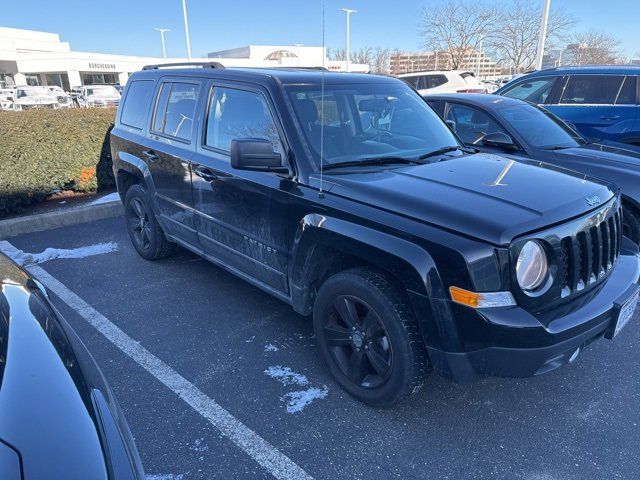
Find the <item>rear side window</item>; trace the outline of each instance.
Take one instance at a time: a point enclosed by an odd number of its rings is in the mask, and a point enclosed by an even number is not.
[[[265,100],[259,93],[242,90],[220,87],[214,87],[210,102],[206,130],[205,145],[225,151],[230,151],[232,139],[249,138],[265,139],[271,141],[274,146],[274,151],[282,152],[278,132],[273,118]]]
[[[130,86],[122,108],[120,119],[122,124],[143,130],[147,114],[153,93],[154,86],[154,82],[150,80],[140,80],[132,82]]]
[[[428,79],[426,88],[434,88],[444,84],[447,83],[447,77],[443,75],[431,75],[427,76],[427,80]]]
[[[163,84],[157,101],[155,113],[153,121],[153,131],[159,133],[187,141],[191,139],[194,122],[194,117],[199,91],[199,84],[172,82],[168,82]]]
[[[615,103],[616,98],[621,89],[624,76],[592,75],[575,75],[570,77],[565,88],[559,103],[563,104],[611,105]]]
[[[627,76],[618,95],[615,103],[618,105],[623,105],[636,104],[637,81],[637,77],[633,76]]]
[[[549,77],[551,78],[535,79],[520,83],[511,88],[504,93],[504,96],[523,100],[538,104],[545,104],[552,89],[557,77]]]

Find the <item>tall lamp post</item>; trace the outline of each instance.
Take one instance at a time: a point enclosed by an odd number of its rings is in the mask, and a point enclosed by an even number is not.
[[[186,5],[186,0],[182,0],[183,15],[185,32],[187,52],[188,60],[191,61],[191,55],[190,38],[189,31],[187,14]]]
[[[542,67],[544,52],[544,48],[546,39],[547,29],[550,7],[550,0],[543,0],[545,1],[543,9],[541,25],[539,35],[537,53],[535,67],[536,70],[540,70]]]
[[[348,73],[350,70],[350,15],[353,13],[357,13],[357,10],[342,8],[341,10],[346,13],[346,69]]]
[[[165,43],[165,36],[164,38],[165,33],[170,32],[170,29],[159,28],[155,28],[153,29],[159,32],[160,32],[162,47],[162,49],[163,57],[165,64],[167,59]]]

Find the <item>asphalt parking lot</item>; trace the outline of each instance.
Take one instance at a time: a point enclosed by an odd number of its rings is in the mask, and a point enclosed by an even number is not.
[[[9,243],[24,252],[39,253],[50,247],[74,250],[76,258],[56,258],[62,250],[38,257],[39,267],[126,334],[149,355],[129,355],[92,326],[74,305],[52,294],[53,301],[82,338],[105,373],[127,417],[150,479],[169,480],[272,478],[273,471],[286,471],[281,478],[422,478],[446,479],[497,478],[530,480],[640,478],[640,321],[637,315],[616,340],[595,342],[575,363],[541,377],[519,380],[490,378],[470,386],[455,385],[433,375],[413,399],[391,410],[374,410],[352,399],[333,382],[316,353],[311,322],[270,296],[182,249],[169,259],[151,263],[140,258],[129,243],[122,219],[112,219],[12,238]],[[186,397],[180,386],[151,374],[147,358],[157,358],[173,372],[232,418],[220,423],[220,413]],[[284,470],[264,468],[270,457],[284,461]],[[240,431],[256,441],[247,449]],[[107,248],[83,248],[107,243]]]

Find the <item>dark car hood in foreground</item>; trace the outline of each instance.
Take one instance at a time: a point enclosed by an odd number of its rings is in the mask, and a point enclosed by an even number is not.
[[[0,436],[6,454],[9,445],[20,454],[24,479],[107,479],[107,468],[96,421],[96,411],[92,404],[90,389],[85,381],[78,358],[68,336],[36,285],[29,277],[5,257],[0,255]]]
[[[611,199],[616,193],[615,188],[607,184],[586,180],[582,174],[561,173],[551,165],[535,166],[488,154],[476,154],[453,158],[430,164],[364,172],[364,166],[350,171],[333,171],[331,175],[325,175],[325,189],[334,194],[346,197],[478,238],[496,244],[506,245],[519,235],[562,222],[596,208]]]

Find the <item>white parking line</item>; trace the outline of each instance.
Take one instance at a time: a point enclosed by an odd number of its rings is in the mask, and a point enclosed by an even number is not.
[[[199,389],[125,333],[63,284],[39,266],[31,266],[26,269],[52,292],[68,305],[111,342],[171,390],[260,465],[276,478],[285,480],[312,479],[303,469],[252,430],[246,426]]]

